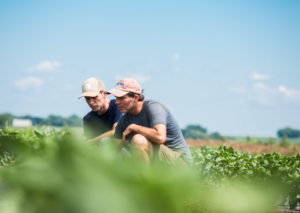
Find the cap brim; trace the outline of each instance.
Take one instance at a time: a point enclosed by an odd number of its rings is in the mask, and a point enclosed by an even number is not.
[[[77,99],[80,99],[81,97],[90,96],[88,97],[93,97],[97,96],[99,92],[97,91],[93,91],[95,92],[88,92],[82,93],[82,95]]]
[[[128,92],[120,90],[114,88],[114,89],[111,90],[106,93],[111,94],[117,97],[121,97],[127,94]]]

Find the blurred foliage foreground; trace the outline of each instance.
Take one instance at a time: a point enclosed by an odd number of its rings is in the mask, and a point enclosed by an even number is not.
[[[204,148],[192,151],[194,162],[193,168],[184,170],[161,168],[153,166],[146,170],[130,158],[122,159],[109,143],[100,147],[91,146],[82,139],[64,129],[59,132],[29,129],[25,130],[13,130],[8,128],[0,131],[0,156],[1,160],[0,181],[1,192],[0,197],[0,212],[11,213],[59,213],[128,212],[132,213],[173,212],[272,212],[280,199],[284,204],[288,197],[291,209],[295,207],[300,198],[299,155],[286,157],[276,153],[257,156],[237,152],[232,149],[222,146],[218,149]]]

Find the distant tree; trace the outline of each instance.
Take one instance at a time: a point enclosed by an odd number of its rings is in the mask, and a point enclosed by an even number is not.
[[[227,138],[223,136],[221,136],[221,140],[222,142],[226,142],[227,140]]]
[[[206,133],[207,133],[207,129],[202,127],[199,125],[188,125],[186,128],[181,130],[184,137],[184,138],[199,139],[204,139],[208,137]]]
[[[29,115],[24,115],[26,116],[21,116],[17,118],[24,119],[30,119],[32,121],[32,125],[37,125],[42,124],[42,123],[44,119],[39,117],[33,117]]]
[[[289,147],[291,144],[288,139],[286,135],[284,134],[281,140],[280,145],[280,146],[285,147]]]
[[[38,117],[32,117],[31,121],[32,119],[32,125],[43,125],[43,123],[45,119]]]
[[[221,140],[222,138],[222,137],[218,132],[214,132],[214,133],[209,134],[209,138],[212,139],[217,140]]]
[[[81,118],[74,114],[67,118],[66,118],[59,116],[53,115],[49,115],[48,118],[33,117],[29,115],[21,116],[14,116],[10,114],[0,114],[0,128],[4,128],[6,124],[7,121],[10,126],[11,123],[13,118],[25,119],[29,119],[32,121],[32,125],[44,125],[61,127],[65,125],[76,127],[82,127],[83,125],[83,123],[82,118]]]
[[[67,118],[67,122],[68,126],[78,127],[82,127],[83,126],[83,122],[82,118],[78,117],[78,116],[74,114],[72,115],[71,116]]]
[[[67,118],[70,119],[74,119],[72,120],[80,119],[82,119],[75,114],[72,114],[72,115]]]
[[[8,113],[4,113],[6,114],[0,114],[0,128],[3,128],[1,129],[5,128],[7,122],[10,126],[12,121],[12,120],[14,117],[14,116]]]
[[[43,123],[43,125],[55,126],[60,127],[61,127],[67,124],[65,119],[63,117],[54,115],[49,115],[48,118],[45,119]]]
[[[287,136],[285,137],[292,138],[300,138],[300,130],[295,129],[287,127],[288,128],[281,129],[277,131],[277,133],[278,137],[282,138],[284,134],[285,135]]]
[[[205,139],[207,136],[208,135],[198,130],[192,130],[194,131],[189,131],[185,133],[184,137],[186,138],[195,139]]]
[[[198,131],[202,132],[206,134],[207,133],[207,129],[199,125],[189,125],[184,129],[187,131]]]
[[[247,136],[246,138],[246,142],[248,143],[252,143],[250,142],[252,141],[250,136]]]

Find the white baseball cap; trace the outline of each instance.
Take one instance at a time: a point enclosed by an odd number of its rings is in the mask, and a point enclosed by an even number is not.
[[[100,91],[105,91],[105,86],[101,80],[95,77],[91,77],[84,82],[82,86],[82,93],[80,97],[78,99],[85,96],[93,97],[97,96]]]

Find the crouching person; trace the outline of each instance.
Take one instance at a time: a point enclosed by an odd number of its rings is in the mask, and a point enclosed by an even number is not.
[[[92,110],[84,116],[83,121],[84,135],[90,144],[91,143],[97,144],[101,141],[102,142],[110,141],[108,140],[113,137],[115,129],[120,118],[122,114],[118,108],[115,102],[117,100],[111,100],[107,99],[107,93],[105,90],[105,86],[101,80],[97,78],[93,77],[88,79],[83,83],[82,88],[82,95],[78,98],[85,97],[86,102]]]
[[[149,166],[153,162],[157,162],[162,165],[181,167],[193,164],[192,163],[192,156],[177,122],[166,106],[155,100],[145,100],[140,86],[136,81],[130,78],[127,78],[119,81],[114,89],[110,90],[107,94],[113,94],[116,98],[116,103],[121,112],[124,113],[121,117],[115,130],[114,138],[117,139],[125,144],[129,144],[131,152],[134,158],[145,165]]]

